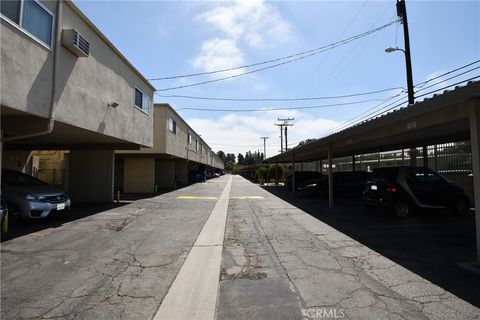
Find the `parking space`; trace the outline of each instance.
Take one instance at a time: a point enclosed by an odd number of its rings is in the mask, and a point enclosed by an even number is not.
[[[58,211],[53,215],[43,219],[31,220],[22,220],[18,218],[12,217],[9,218],[9,224],[8,233],[1,233],[1,242],[7,241],[26,235],[31,234],[41,236],[37,234],[42,230],[59,228],[68,223],[102,212],[121,207],[132,202],[133,201],[122,201],[118,203],[106,203],[100,204],[96,203],[73,204],[70,210]]]
[[[328,209],[328,199],[323,198],[294,195],[284,187],[268,186],[264,189],[295,206],[321,221],[365,245],[375,251],[424,278],[465,300],[480,307],[480,269],[475,262],[475,217],[473,211],[464,217],[454,216],[448,213],[436,212],[418,212],[405,218],[400,219],[387,212],[371,212],[364,207],[360,198],[351,197],[347,198],[335,198],[335,209]]]
[[[161,195],[113,205],[89,205],[73,207],[72,212],[43,221],[19,224],[3,241],[1,251],[1,273],[2,319],[48,318],[71,319],[151,319],[175,278],[198,234],[215,205],[216,200],[181,199],[185,195],[201,197],[212,196],[218,197],[225,186],[226,179],[222,177],[214,183],[202,183]]]
[[[479,275],[469,263],[474,254],[467,251],[475,245],[469,230],[470,216],[460,219],[444,215],[434,217],[427,215],[413,216],[400,220],[388,215],[368,212],[355,199],[336,199],[338,208],[329,211],[326,200],[294,197],[281,186],[270,185],[262,188],[238,176],[227,175],[158,196],[107,206],[95,205],[73,208],[72,212],[36,223],[20,224],[16,236],[2,242],[2,317],[13,319],[36,318],[89,319],[265,319],[303,319],[305,312],[336,312],[348,319],[384,319],[393,314],[403,314],[410,319],[474,319],[478,311],[478,289]]]

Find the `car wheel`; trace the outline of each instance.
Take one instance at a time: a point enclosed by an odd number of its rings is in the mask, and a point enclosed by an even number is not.
[[[450,209],[453,214],[459,216],[465,216],[469,211],[470,210],[469,206],[469,202],[467,199],[460,197],[462,198],[457,198],[453,203]]]
[[[411,208],[410,204],[405,201],[399,201],[393,204],[393,211],[394,215],[400,218],[404,218],[405,217],[411,213]]]

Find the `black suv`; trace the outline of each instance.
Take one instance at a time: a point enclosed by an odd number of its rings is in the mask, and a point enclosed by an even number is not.
[[[361,171],[341,171],[332,173],[334,194],[356,196],[360,197],[367,181],[371,179],[371,172]],[[329,192],[328,185],[328,176],[325,175],[320,178],[308,180],[301,183],[298,188],[299,193],[307,195],[312,195],[327,196]]]
[[[373,179],[367,182],[363,194],[363,201],[367,207],[372,209],[381,207],[392,209],[394,214],[399,217],[406,217],[414,208],[440,210],[448,210],[457,215],[465,215],[469,210],[470,205],[469,200],[462,189],[444,177],[431,170],[422,167],[406,166],[397,166],[374,169],[373,174]]]
[[[295,183],[297,191],[299,189],[298,188],[303,181],[314,179],[321,179],[325,177],[322,173],[314,171],[295,171]],[[286,185],[287,189],[292,190],[293,179],[292,178],[292,174],[288,175],[285,182],[285,187]]]

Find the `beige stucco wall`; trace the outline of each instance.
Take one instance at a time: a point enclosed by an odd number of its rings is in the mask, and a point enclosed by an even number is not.
[[[124,162],[124,193],[150,193],[154,192],[155,164],[155,160],[152,158],[127,158]]]
[[[7,106],[39,116],[48,117],[51,93],[53,64],[53,55],[51,50],[46,48],[1,18],[0,34],[1,58],[1,105]],[[56,8],[55,2],[41,1],[47,6],[49,10],[55,13]]]
[[[137,87],[153,100],[153,88],[120,56],[114,50],[90,25],[86,23],[72,7],[73,5],[62,2],[61,29],[76,29],[90,44],[90,55],[86,57],[77,57],[61,45],[61,38],[53,46],[58,46],[59,60],[59,68],[57,72],[57,95],[55,113],[55,120],[144,146],[152,146],[153,140],[152,133],[153,119],[151,115],[134,107],[134,88]],[[1,18],[1,105],[43,117],[48,117],[53,75],[53,52],[30,38],[30,37]],[[55,15],[57,5],[52,1],[42,1]],[[108,108],[108,103],[113,100],[119,104],[117,108]]]
[[[153,140],[153,148],[143,148],[140,150],[120,150],[115,152],[119,154],[157,154],[168,155],[204,164],[223,169],[223,164],[217,156],[212,154],[211,149],[193,129],[167,104],[155,104],[154,109]],[[167,124],[169,116],[176,121],[176,133],[169,132]],[[188,144],[188,136],[189,132],[193,138],[191,144]],[[195,143],[197,140],[199,145],[197,152]],[[200,146],[203,145],[203,154]]]

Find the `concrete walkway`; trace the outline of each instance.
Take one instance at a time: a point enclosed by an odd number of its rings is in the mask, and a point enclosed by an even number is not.
[[[384,257],[239,176],[224,176],[170,193],[144,200],[22,236],[2,243],[1,252],[1,319],[154,319],[260,319],[480,319],[480,310]]]

